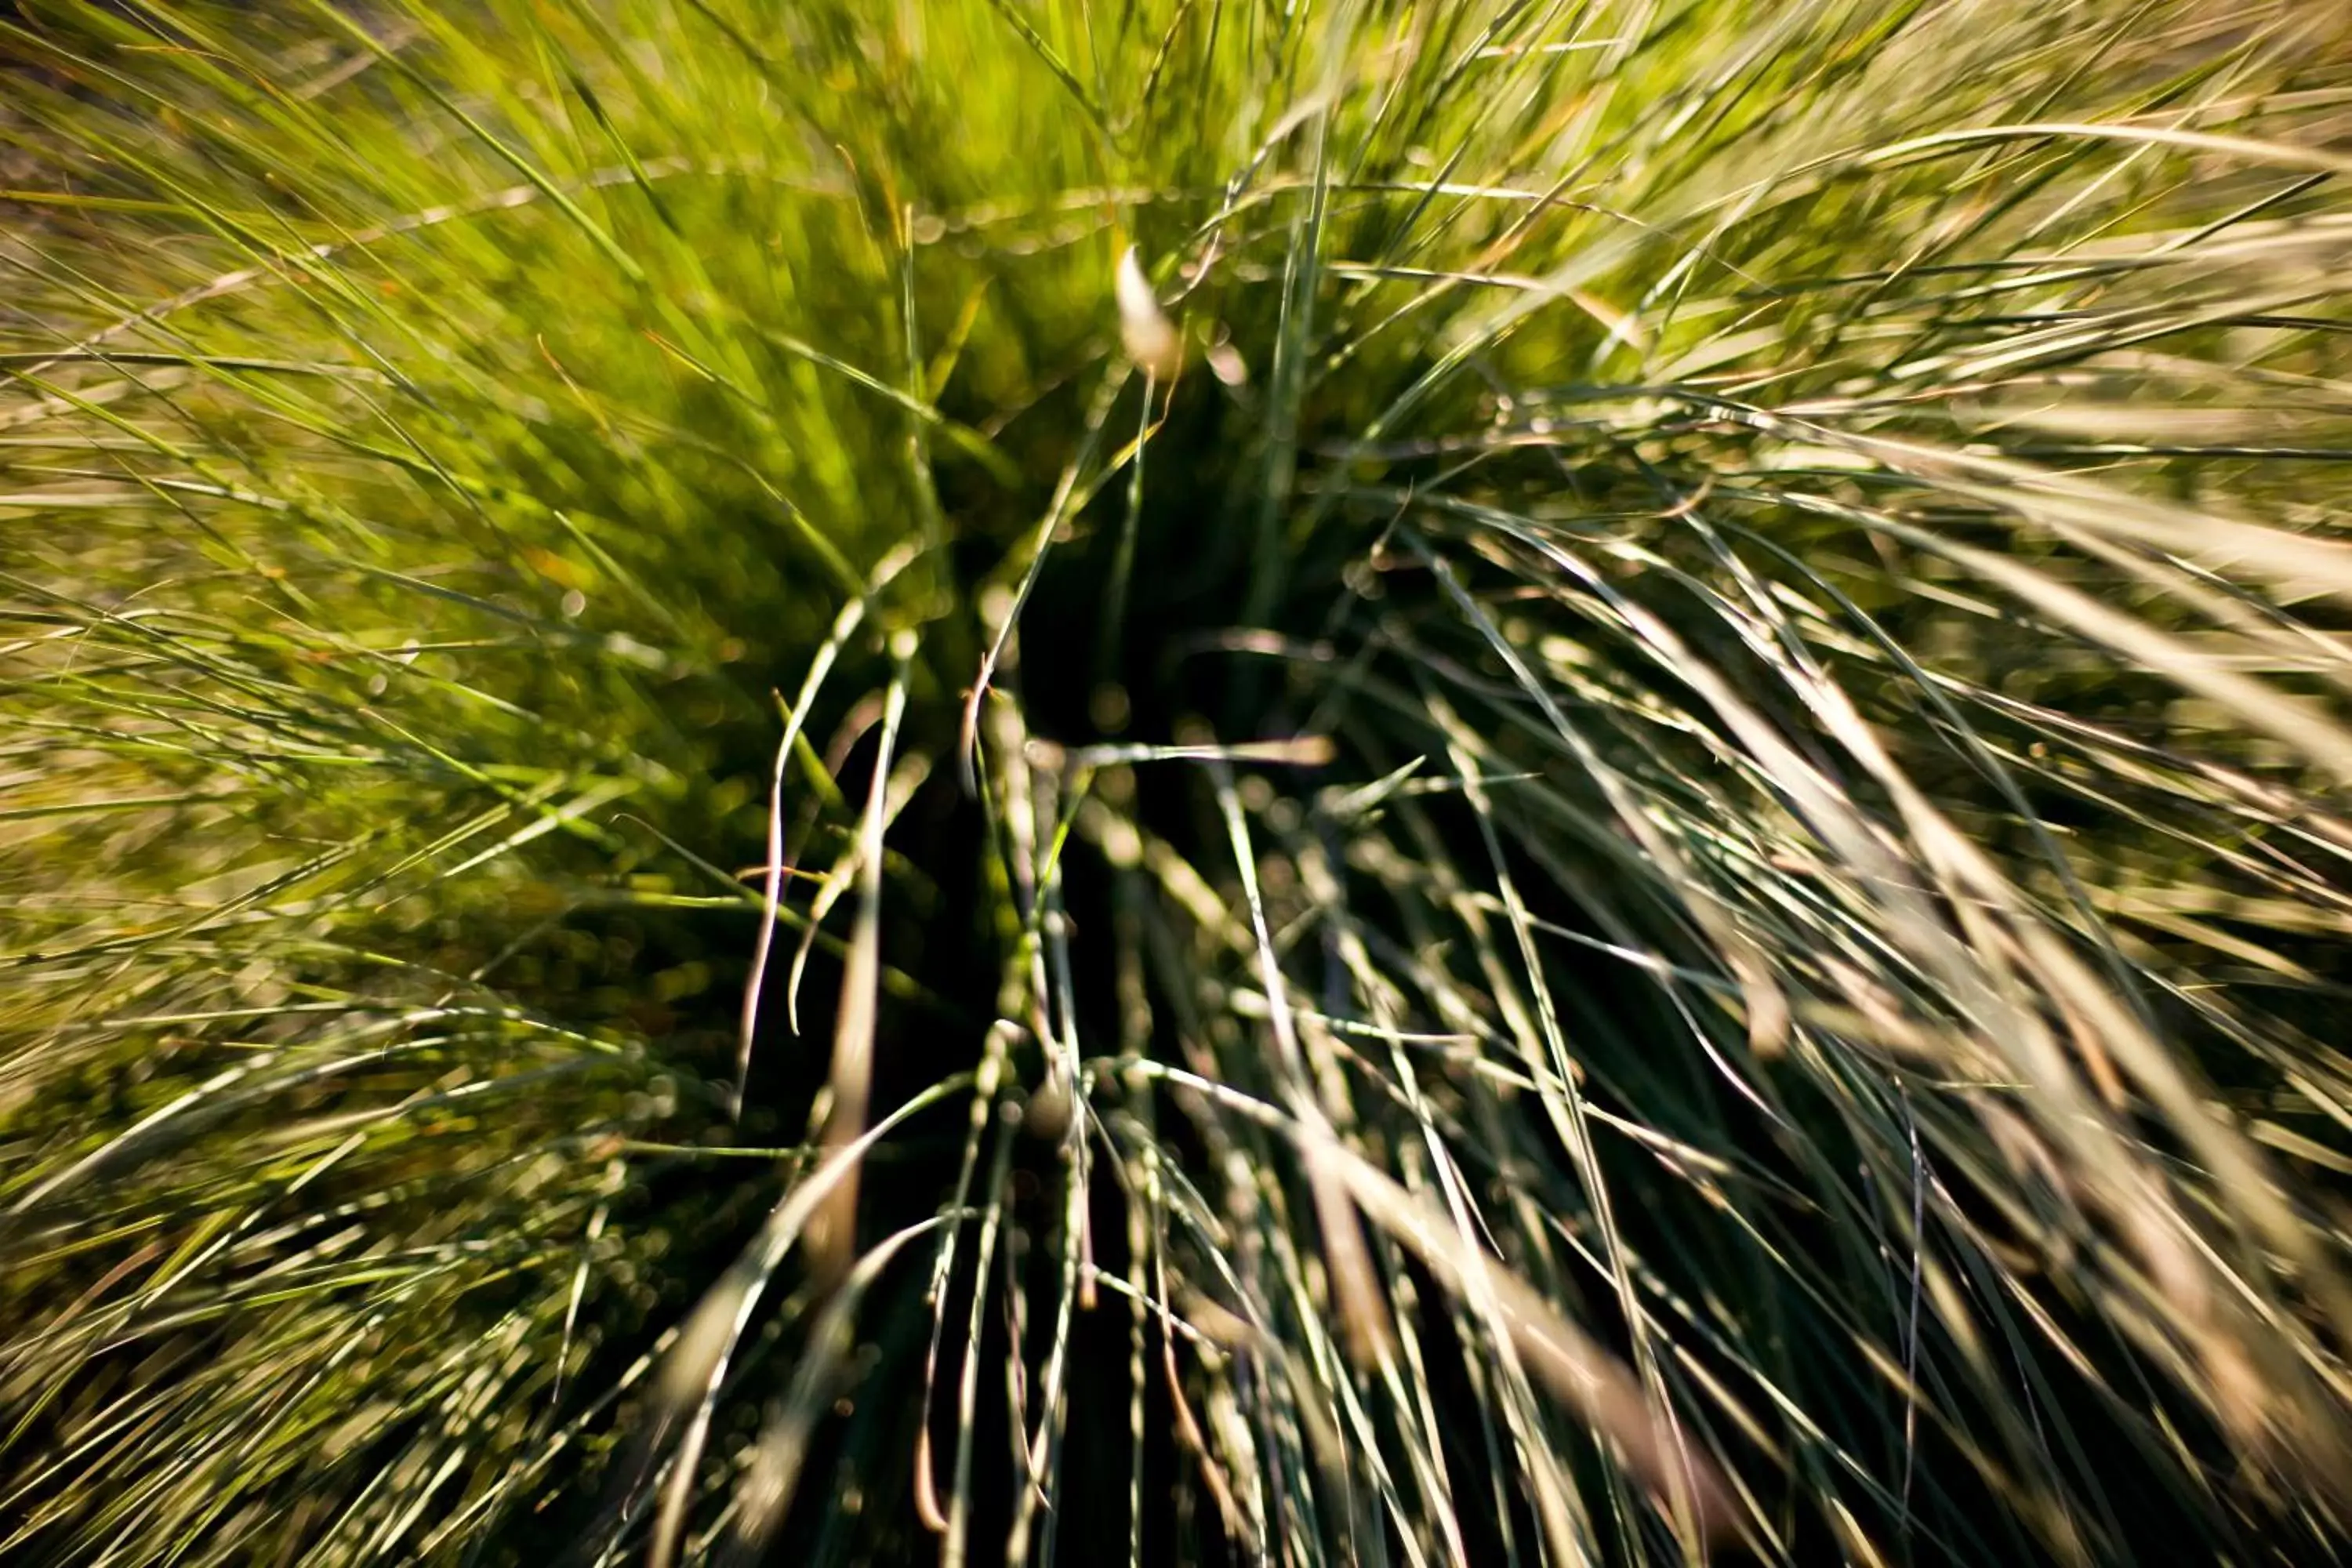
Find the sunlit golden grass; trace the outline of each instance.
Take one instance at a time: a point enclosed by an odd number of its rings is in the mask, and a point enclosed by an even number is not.
[[[2298,0],[411,0],[29,4],[0,37],[0,1560],[38,1564],[459,1563],[2301,1563],[2333,1552],[2352,1503],[2344,940],[2352,932],[2352,367],[2341,363],[2352,252],[2352,23]]]

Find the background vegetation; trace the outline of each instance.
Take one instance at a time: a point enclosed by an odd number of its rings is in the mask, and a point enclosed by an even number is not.
[[[0,40],[0,1558],[32,1565],[465,1563],[2021,1563],[2319,1561],[2348,1505],[2345,936],[2352,928],[2347,546],[2352,24],[2327,0],[27,0]]]

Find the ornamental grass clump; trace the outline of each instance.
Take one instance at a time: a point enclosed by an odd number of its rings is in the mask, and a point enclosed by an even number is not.
[[[2337,1033],[2352,973],[2351,21],[2321,0],[25,0],[0,22],[0,1560],[28,1565],[484,1563],[2050,1564],[2326,1561],[2352,1511],[2352,1062]]]

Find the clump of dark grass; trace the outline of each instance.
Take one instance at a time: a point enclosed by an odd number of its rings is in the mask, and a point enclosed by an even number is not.
[[[477,0],[33,3],[0,20],[0,1558],[30,1563],[898,1562],[1368,1563],[2311,1562],[2340,1540],[2347,1491],[2345,1247],[2352,1067],[2336,1039],[2352,929],[2346,350],[2352,36],[2326,5],[1265,0]]]

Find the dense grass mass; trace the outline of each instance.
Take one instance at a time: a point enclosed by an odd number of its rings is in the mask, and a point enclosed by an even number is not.
[[[29,0],[0,21],[0,1558],[26,1565],[471,1563],[2061,1564],[2326,1560],[2352,1510],[2352,1058],[2335,1034],[2351,980],[2352,20],[2320,0]]]

